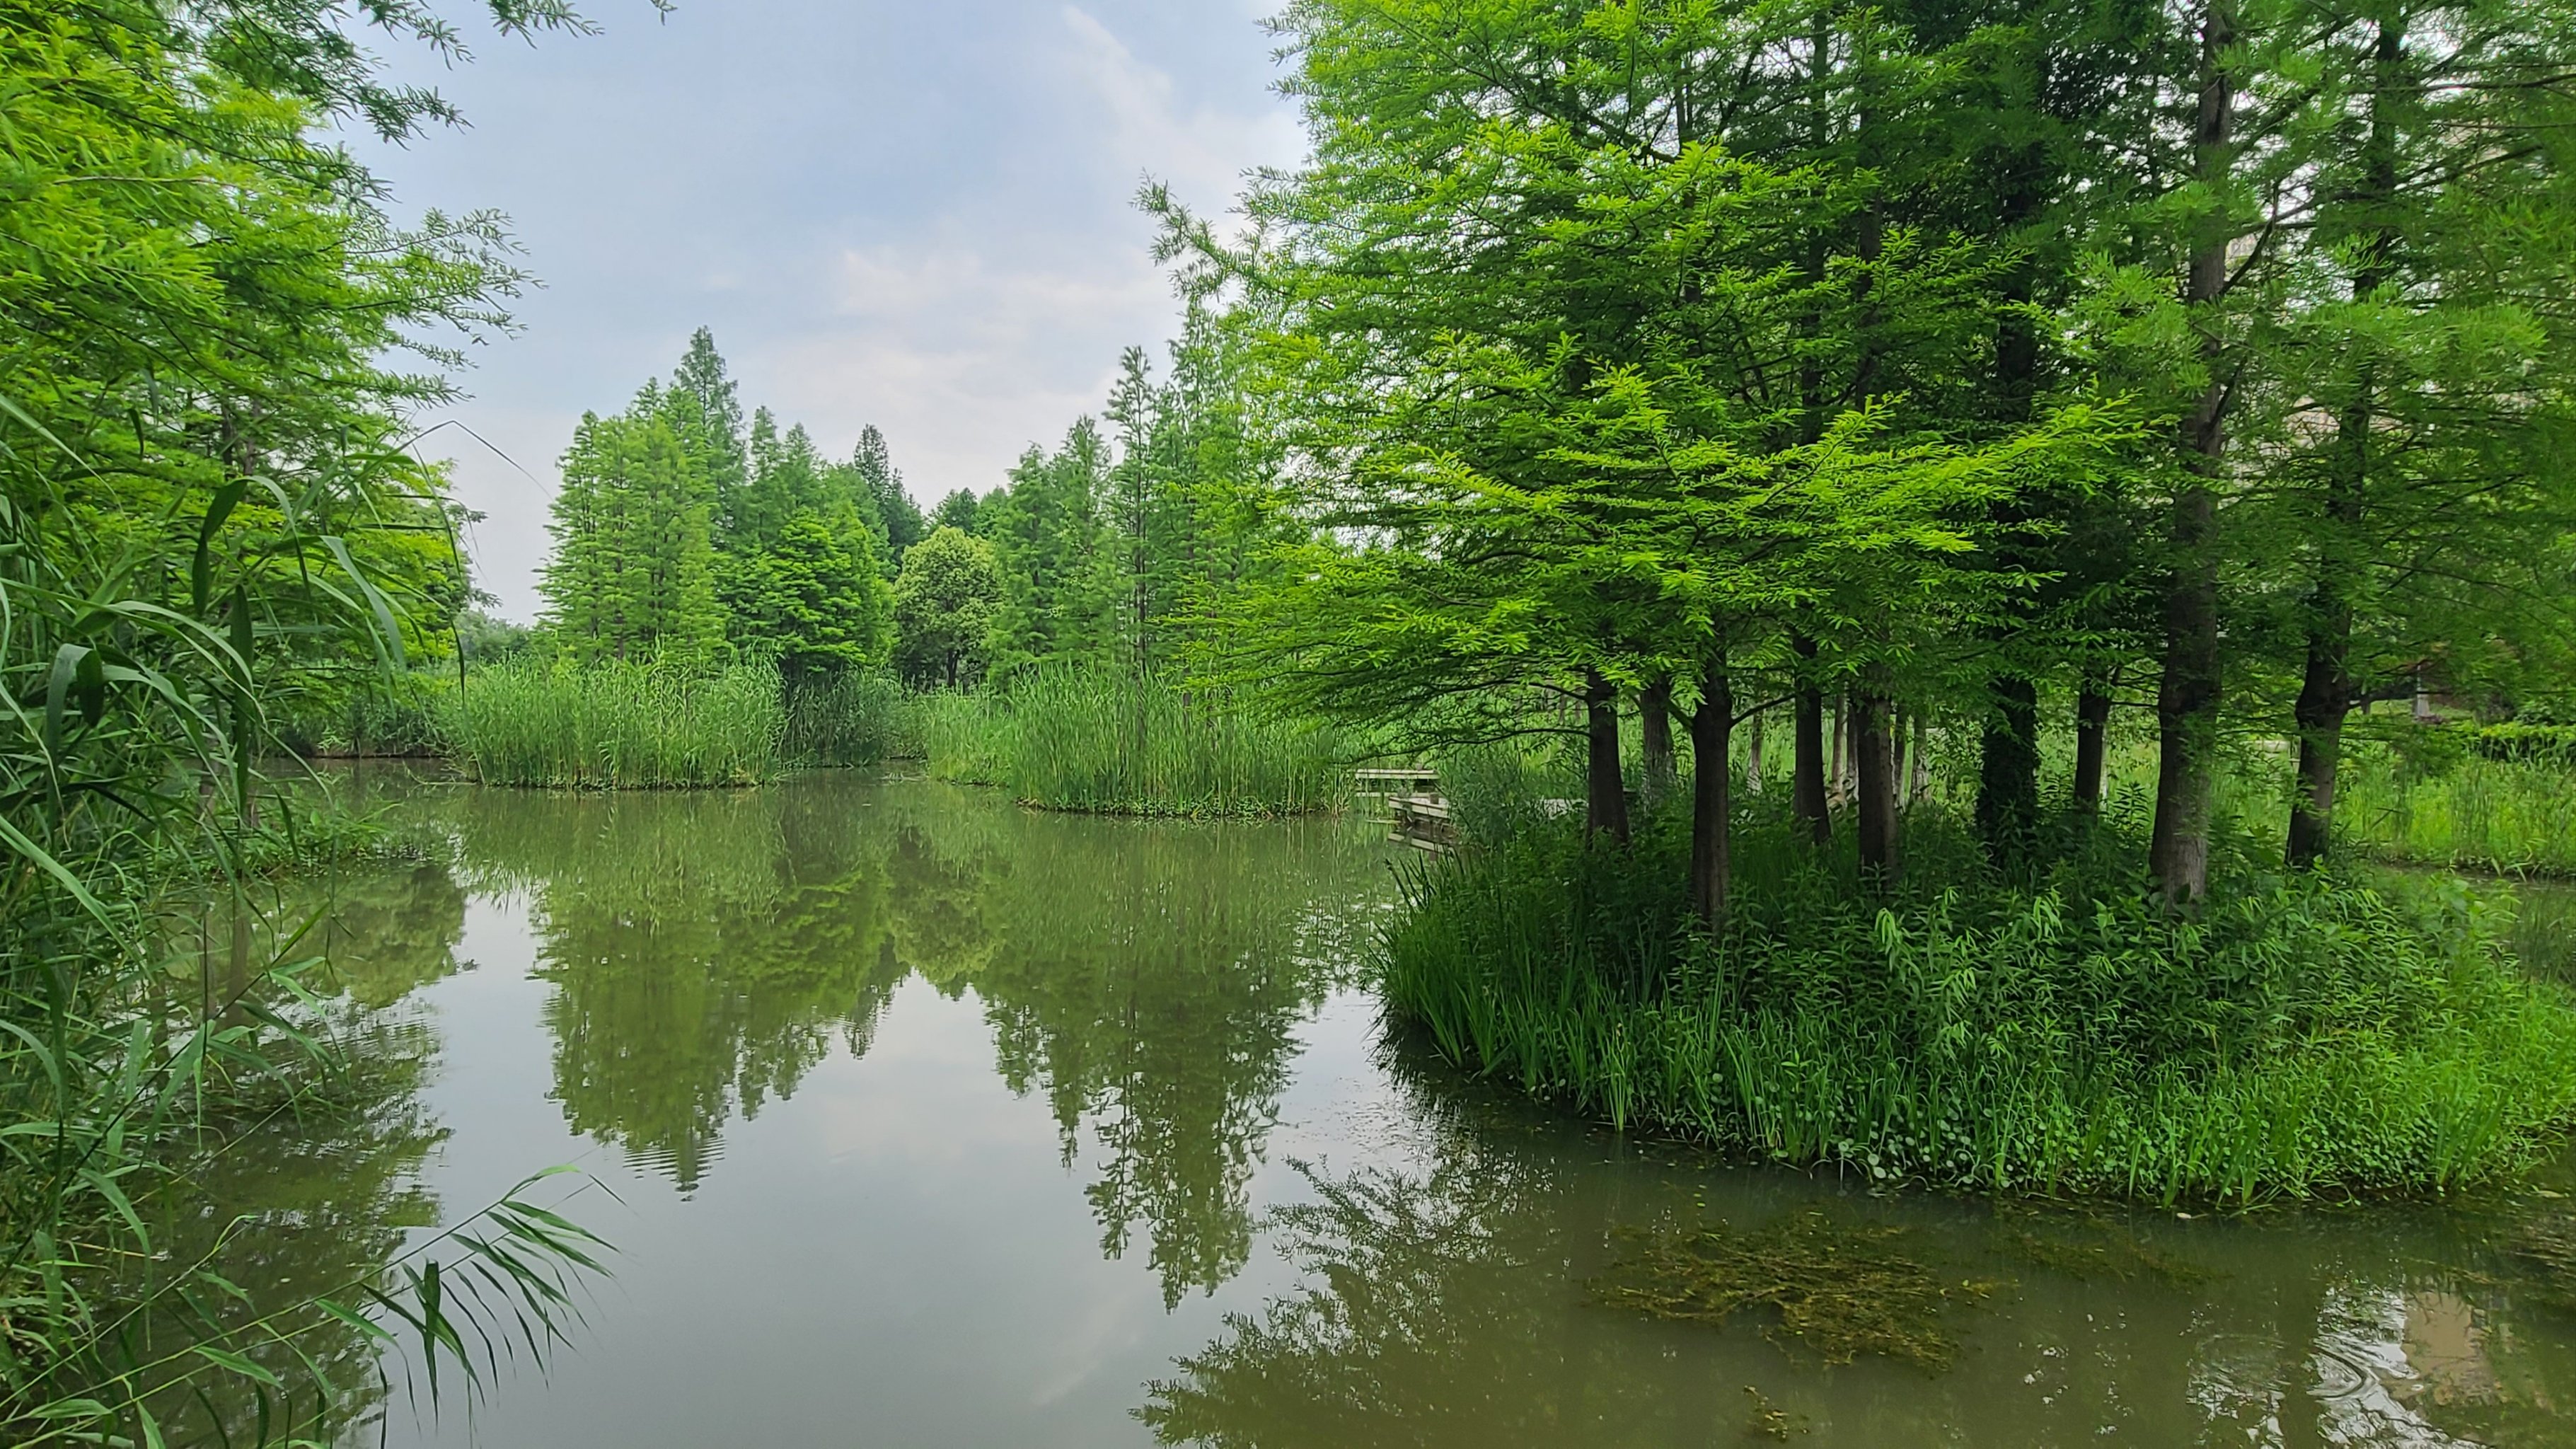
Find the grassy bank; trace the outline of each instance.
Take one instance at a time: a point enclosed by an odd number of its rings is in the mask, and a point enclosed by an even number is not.
[[[1586,845],[1570,824],[1525,823],[1505,844],[1432,869],[1388,938],[1385,987],[1390,1009],[1455,1061],[1618,1124],[1680,1131],[1759,1158],[1981,1189],[2243,1202],[2346,1191],[2444,1190],[2524,1161],[2576,1111],[2576,1014],[2559,988],[2527,982],[2502,943],[2506,913],[2451,881],[2375,890],[2350,877],[2291,882],[2260,875],[2256,841],[2227,869],[2221,903],[2196,922],[2170,921],[2147,905],[2138,841],[2110,824],[2089,853],[2034,889],[1985,882],[1958,827],[1927,808],[1910,822],[1907,881],[1883,900],[1861,889],[1842,860],[1812,861],[1776,824],[1748,827],[1740,849],[1736,916],[1714,940],[1687,927],[1682,821],[1652,819],[1629,855]]]
[[[610,664],[575,670],[539,663],[511,663],[473,675],[449,716],[448,742],[459,765],[487,784],[557,788],[699,788],[755,784],[774,778],[782,768],[785,716],[778,674],[763,664],[739,664],[709,675],[652,665]]]
[[[931,773],[943,779],[998,786],[1024,802],[1064,810],[1183,816],[1274,816],[1330,810],[1347,795],[1352,742],[1338,731],[1243,713],[1156,682],[1109,674],[1066,671],[1041,675],[1002,693],[926,695],[921,701],[921,735]]]

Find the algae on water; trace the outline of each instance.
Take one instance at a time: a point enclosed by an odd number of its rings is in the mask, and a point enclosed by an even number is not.
[[[1719,1323],[1744,1310],[1767,1306],[1780,1316],[1765,1334],[1795,1339],[1831,1363],[1849,1363],[1861,1352],[1880,1354],[1939,1371],[1954,1361],[1958,1346],[1945,1321],[1953,1308],[1986,1296],[1992,1285],[1972,1280],[1951,1280],[1895,1249],[1906,1229],[1840,1224],[1822,1213],[1809,1211],[1749,1233],[1720,1228],[1640,1235],[1629,1252],[1593,1285],[1600,1301],[1672,1320]]]

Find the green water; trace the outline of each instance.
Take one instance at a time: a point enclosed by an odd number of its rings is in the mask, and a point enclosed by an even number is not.
[[[929,782],[821,775],[758,793],[590,798],[432,787],[399,807],[454,837],[456,863],[356,872],[337,882],[326,942],[357,1028],[377,1033],[378,1106],[346,1121],[270,1127],[209,1199],[253,1214],[234,1272],[321,1283],[491,1199],[533,1168],[574,1161],[615,1193],[579,1193],[569,1210],[618,1245],[615,1272],[543,1372],[504,1369],[479,1405],[415,1403],[399,1354],[357,1443],[537,1446],[862,1445],[1746,1445],[2318,1445],[2576,1445],[2576,1278],[2547,1269],[2549,1243],[2576,1244],[2576,1180],[2559,1168],[2467,1203],[2280,1210],[2225,1220],[2146,1210],[2007,1209],[1728,1163],[1559,1122],[1450,1076],[1383,1036],[1359,969],[1395,887],[1388,848],[1351,824],[1199,825],[1051,817]],[[1644,1234],[1690,1228],[1753,1235],[1814,1213],[1817,1242],[1867,1233],[1951,1301],[1920,1328],[1953,1346],[1944,1368],[1864,1353],[1835,1365],[1764,1307],[1715,1325],[1665,1322],[1599,1302],[1599,1280]]]

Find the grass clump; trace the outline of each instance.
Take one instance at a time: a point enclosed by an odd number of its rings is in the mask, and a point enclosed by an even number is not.
[[[2576,1014],[2559,988],[2525,979],[2502,944],[2500,912],[2456,882],[2375,889],[2349,878],[2274,879],[2231,865],[2209,910],[2181,919],[2152,906],[2135,840],[2105,823],[2093,848],[2037,883],[2007,884],[1984,875],[1959,831],[1926,808],[1911,823],[1907,882],[1882,893],[1861,887],[1845,859],[1819,861],[1777,824],[1744,831],[1734,915],[1722,936],[1696,931],[1683,902],[1683,821],[1651,818],[1631,850],[1588,845],[1572,825],[1529,824],[1508,842],[1429,869],[1388,939],[1384,986],[1391,1011],[1451,1059],[1612,1121],[1677,1129],[1760,1158],[1989,1190],[2231,1200],[2392,1189],[2439,1191],[2522,1163],[2576,1111]]]
[[[1233,707],[1229,701],[1110,671],[1047,671],[1000,691],[978,695],[941,694],[924,699],[922,731],[930,772],[946,780],[999,786],[1025,803],[1061,810],[1173,816],[1278,816],[1327,811],[1347,795],[1351,750],[1344,736],[1328,727],[1261,716]]]
[[[461,690],[448,732],[458,763],[486,784],[566,789],[699,788],[758,784],[779,774],[784,725],[779,676],[765,663],[740,663],[710,674],[657,663],[607,663],[578,668],[515,662],[481,671]]]
[[[1921,1262],[1895,1250],[1906,1229],[1847,1225],[1809,1211],[1748,1233],[1724,1229],[1644,1235],[1594,1286],[1601,1301],[1670,1320],[1719,1324],[1748,1309],[1771,1308],[1779,1317],[1766,1335],[1797,1340],[1831,1364],[1848,1364],[1863,1352],[1884,1355],[1936,1372],[1951,1365],[1959,1345],[1943,1321],[1953,1308],[1986,1295],[1991,1286],[1967,1280],[1954,1284]]]

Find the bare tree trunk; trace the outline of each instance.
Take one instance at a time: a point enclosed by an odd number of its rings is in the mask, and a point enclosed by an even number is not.
[[[2097,815],[2101,809],[2107,741],[2107,728],[2113,701],[2109,693],[2110,682],[2087,677],[2078,695],[2076,717],[2076,747],[2073,777],[2072,800],[2074,810],[2085,815]]]
[[[1748,723],[1748,765],[1746,783],[1749,794],[1763,794],[1763,745],[1764,713],[1756,713]]]
[[[1990,857],[1998,866],[2010,868],[2027,861],[2036,839],[2038,820],[2038,705],[2036,684],[2028,678],[2008,675],[1993,679],[1989,689],[1989,713],[1982,734],[1976,820]]]
[[[2375,410],[2375,375],[2368,358],[2358,367],[2353,394],[2338,418],[2337,456],[2325,482],[2323,546],[2309,602],[2304,679],[2296,704],[2299,790],[2293,799],[2285,853],[2291,869],[2311,869],[2324,859],[2331,845],[2343,730],[2358,692],[2349,668],[2354,607],[2347,589],[2356,565],[2354,537],[2364,522]],[[2387,114],[2388,91],[2398,83],[2403,34],[2395,22],[2383,19],[2378,29],[2365,200],[2383,202],[2397,187],[2394,128]],[[2372,242],[2368,260],[2356,272],[2352,288],[2356,300],[2368,300],[2387,281],[2395,237],[2384,229]]]
[[[1678,779],[1672,723],[1673,680],[1669,674],[1655,678],[1640,692],[1639,707],[1643,770],[1642,791],[1648,802],[1658,802],[1667,797]]]
[[[1856,757],[1859,861],[1864,878],[1883,885],[1894,878],[1897,829],[1897,776],[1891,703],[1876,680],[1853,698],[1853,738]]]
[[[1849,712],[1846,697],[1836,699],[1832,706],[1828,782],[1828,800],[1830,805],[1847,806],[1849,802],[1849,774],[1847,725]]]
[[[1616,687],[1596,671],[1587,671],[1585,700],[1587,711],[1587,829],[1594,834],[1607,834],[1624,845],[1631,836],[1621,765]]]
[[[2216,491],[2225,476],[2229,393],[2223,332],[2204,317],[2196,316],[2211,380],[2182,427],[2185,480],[2173,502],[2169,534],[2175,562],[2164,610],[2166,649],[2158,697],[2160,760],[2150,865],[2168,905],[2193,901],[2206,894],[2216,747],[2223,680],[2215,545]],[[2197,181],[2223,195],[2233,166],[2236,77],[2228,67],[2237,36],[2230,0],[2215,0],[2204,16],[2194,168]],[[2203,218],[2190,257],[2185,300],[2198,315],[2222,302],[2228,288],[2232,229],[2220,211]]]
[[[1712,930],[1723,928],[1729,911],[1731,864],[1731,749],[1733,693],[1722,653],[1708,664],[1699,705],[1690,719],[1690,734],[1695,756],[1691,874],[1693,904],[1702,922]]]
[[[1929,757],[1929,737],[1928,714],[1918,712],[1913,723],[1914,744],[1912,772],[1910,780],[1910,801],[1915,804],[1929,799],[1931,785],[1931,769]]]
[[[1825,776],[1822,692],[1811,675],[1818,647],[1814,641],[1800,636],[1792,643],[1805,667],[1796,689],[1793,749],[1793,814],[1808,824],[1813,842],[1820,847],[1830,843],[1831,831]]]

